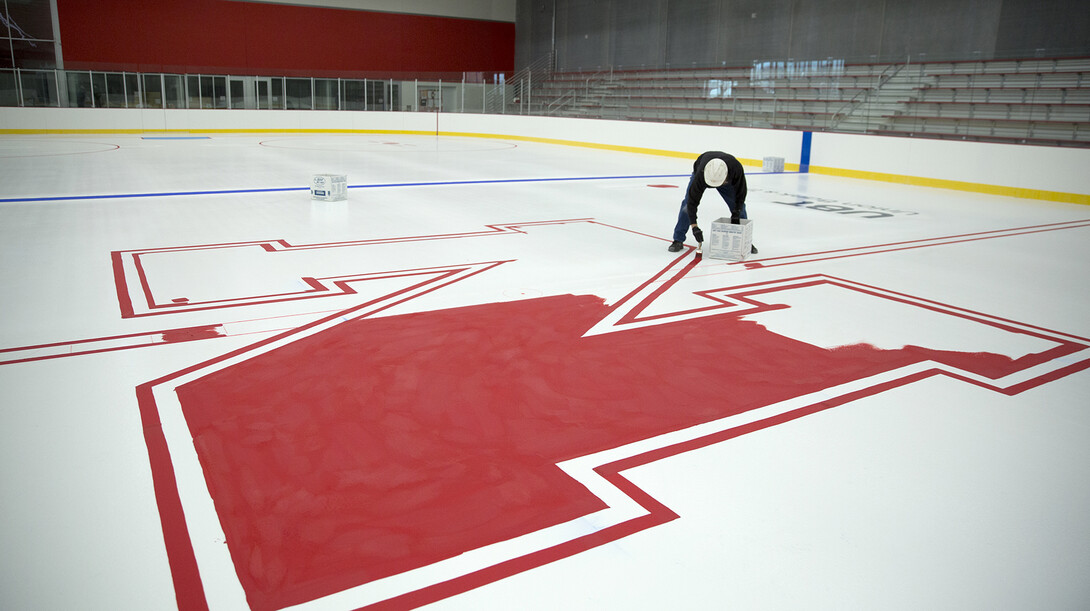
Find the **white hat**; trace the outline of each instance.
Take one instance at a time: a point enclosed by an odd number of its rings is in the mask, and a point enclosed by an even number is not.
[[[725,183],[728,175],[728,171],[727,166],[724,160],[720,158],[713,158],[705,165],[704,172],[704,179],[706,184],[710,187],[719,187]]]

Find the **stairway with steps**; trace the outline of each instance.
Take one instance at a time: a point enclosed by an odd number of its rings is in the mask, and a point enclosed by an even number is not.
[[[532,101],[515,112],[551,116],[692,123],[729,126],[969,139],[1067,146],[1090,146],[1090,59],[1065,58],[1047,61],[987,61],[898,64],[867,64],[843,67],[837,74],[807,74],[770,77],[758,75],[744,68],[695,70],[643,70],[558,73],[534,82]]]
[[[910,103],[919,99],[923,87],[928,86],[927,78],[904,72],[900,66],[896,72],[881,81],[876,88],[861,93],[860,99],[848,102],[832,123],[832,131],[851,133],[864,133],[888,130],[894,117],[906,115]]]

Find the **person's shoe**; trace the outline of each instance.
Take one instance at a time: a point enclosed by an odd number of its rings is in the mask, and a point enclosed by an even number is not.
[[[757,254],[758,252],[758,248],[757,250],[756,246],[751,244],[751,254]]]
[[[680,252],[683,248],[683,243],[678,241],[673,241],[668,248],[668,252]]]

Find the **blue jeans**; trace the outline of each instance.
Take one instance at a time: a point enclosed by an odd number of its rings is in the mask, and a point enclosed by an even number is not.
[[[684,242],[689,230],[691,222],[687,210],[687,196],[682,202],[678,217],[678,220],[673,233],[673,240],[677,242]],[[736,207],[733,188],[728,183],[716,189],[727,204],[732,216],[738,215],[742,219],[748,218],[744,203],[738,210]]]

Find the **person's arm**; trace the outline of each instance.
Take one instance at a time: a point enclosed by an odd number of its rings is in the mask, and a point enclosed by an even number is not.
[[[697,224],[697,209],[699,201],[699,196],[694,201],[694,199],[691,193],[687,196],[687,211],[690,221],[690,227],[694,237],[698,243],[703,243],[703,235],[702,231]],[[698,190],[698,194],[702,193],[702,191]]]
[[[691,227],[697,227],[697,209],[705,189],[705,187],[701,174],[696,172],[690,181],[686,195],[687,212],[690,220]]]
[[[732,224],[738,224],[745,210],[747,193],[747,183],[745,178],[744,171],[739,171],[738,180],[734,185],[735,197],[735,207],[737,214],[732,216]]]

